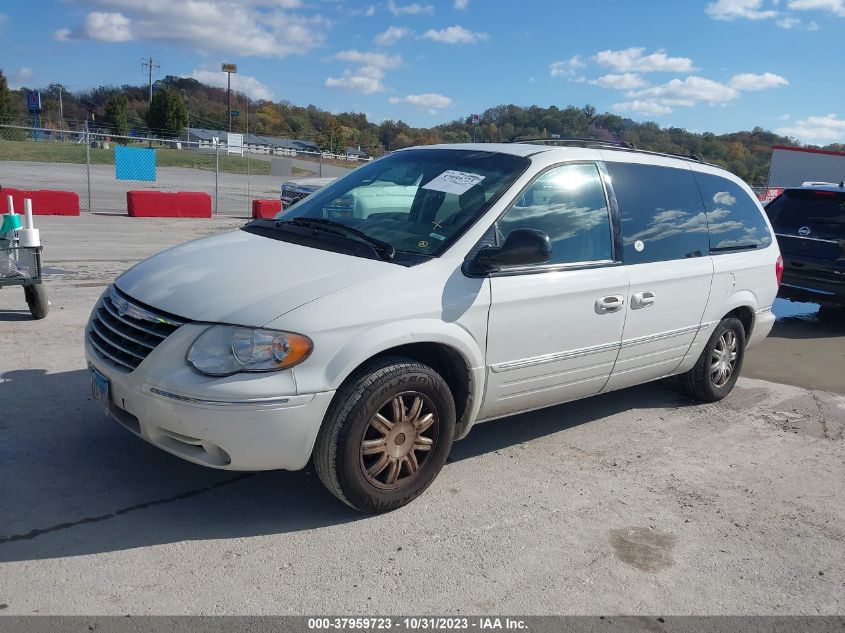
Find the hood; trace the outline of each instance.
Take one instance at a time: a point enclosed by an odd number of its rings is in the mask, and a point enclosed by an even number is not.
[[[261,326],[298,307],[321,297],[388,272],[393,268],[388,263],[310,248],[264,237],[238,230],[186,243],[158,254],[134,266],[119,277],[114,284],[129,296],[149,306],[189,320],[225,323],[249,326]]]
[[[299,189],[311,191],[315,191],[334,182],[338,179],[329,177],[323,178],[314,177],[312,178],[306,178],[292,179],[285,181],[282,185],[282,189]]]

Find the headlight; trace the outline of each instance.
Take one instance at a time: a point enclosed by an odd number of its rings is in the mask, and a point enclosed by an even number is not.
[[[310,355],[313,346],[309,338],[302,335],[280,331],[219,325],[210,327],[199,336],[188,351],[187,360],[195,369],[204,374],[215,376],[226,376],[241,372],[267,372],[283,370],[302,362]]]

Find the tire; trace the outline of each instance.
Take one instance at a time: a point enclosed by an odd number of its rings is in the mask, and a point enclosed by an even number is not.
[[[442,377],[426,365],[402,357],[386,357],[369,362],[353,374],[336,393],[317,438],[314,450],[314,463],[319,478],[329,491],[346,504],[362,512],[379,513],[390,511],[406,505],[427,489],[442,468],[451,449],[455,430],[455,405],[450,389]]]
[[[50,304],[47,295],[45,286],[41,283],[24,287],[25,297],[31,314],[34,319],[39,320],[45,318],[49,311]]]
[[[731,392],[739,376],[744,358],[746,339],[744,327],[741,321],[735,318],[725,318],[717,326],[694,367],[682,377],[682,383],[687,393],[692,397],[704,402],[713,402],[721,400]],[[719,368],[713,369],[720,362],[721,350],[726,347],[734,352]],[[724,371],[728,372],[726,377]]]

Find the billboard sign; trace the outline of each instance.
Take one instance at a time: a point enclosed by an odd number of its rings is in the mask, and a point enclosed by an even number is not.
[[[243,145],[243,133],[231,133],[230,131],[227,135],[227,154],[232,154],[243,155],[244,146]]]
[[[237,65],[230,63],[221,63],[221,72],[230,73],[237,73]]]
[[[477,114],[472,114],[471,117],[471,121],[473,126],[478,126],[480,123],[480,116]]]
[[[41,112],[41,101],[40,92],[36,91],[27,91],[26,94],[27,108],[30,112],[34,113]]]
[[[828,182],[837,184],[845,178],[845,153],[826,150],[785,146],[774,146],[768,184],[769,189],[779,189],[800,186],[805,182]]]

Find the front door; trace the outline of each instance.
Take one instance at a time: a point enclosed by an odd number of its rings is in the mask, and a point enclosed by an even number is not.
[[[614,261],[610,216],[605,189],[597,165],[593,163],[573,163],[555,167],[543,173],[494,226],[499,244],[513,228],[530,228],[549,234],[552,244],[552,255],[548,264],[524,269],[504,270],[492,276],[487,355],[488,383],[479,419],[487,419],[546,406],[598,393],[608,380],[619,350],[627,306],[628,280],[625,268]]]

